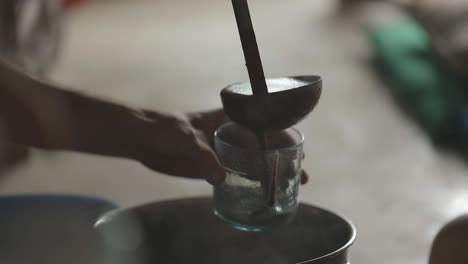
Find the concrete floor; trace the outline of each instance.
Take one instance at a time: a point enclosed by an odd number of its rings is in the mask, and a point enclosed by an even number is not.
[[[362,264],[427,263],[431,240],[444,222],[468,210],[468,169],[466,164],[455,156],[435,150],[429,140],[395,105],[384,86],[373,73],[368,63],[372,56],[365,37],[356,26],[336,20],[333,0],[291,0],[285,1],[255,0],[251,4],[267,75],[272,76],[304,74],[320,74],[325,79],[323,98],[315,112],[299,126],[306,136],[307,159],[304,166],[313,177],[301,191],[301,201],[317,204],[344,214],[354,221],[358,229],[358,238],[352,250],[352,262]],[[129,1],[108,0],[86,5],[69,14],[62,58],[52,79],[71,87],[138,106],[169,111],[192,111],[220,107],[219,90],[229,83],[247,79],[236,27],[229,1],[201,0],[149,0]],[[49,153],[35,151],[32,159],[25,165],[0,179],[0,194],[51,192],[85,194],[107,198],[126,206],[170,198],[208,194],[212,191],[207,183],[168,177],[148,170],[136,162],[70,153]]]

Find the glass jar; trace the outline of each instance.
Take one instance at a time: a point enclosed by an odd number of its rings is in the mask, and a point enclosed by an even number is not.
[[[261,148],[256,134],[234,123],[229,123],[219,128],[215,134],[215,148],[220,161],[226,169],[227,176],[224,183],[214,188],[214,211],[217,216],[235,228],[250,231],[260,231],[272,226],[288,222],[295,214],[298,204],[298,198],[301,174],[301,163],[303,155],[303,147],[304,137],[299,131],[293,128],[281,131],[264,133],[265,147]]]

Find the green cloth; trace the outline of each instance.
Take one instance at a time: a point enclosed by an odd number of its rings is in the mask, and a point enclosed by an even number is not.
[[[391,81],[389,86],[399,101],[415,118],[436,142],[458,142],[465,132],[459,132],[460,126],[459,117],[466,107],[468,99],[465,89],[466,84],[459,80],[444,69],[433,55],[429,37],[420,25],[412,21],[403,21],[397,23],[375,26],[369,30],[370,39],[377,53],[377,61],[385,80]]]

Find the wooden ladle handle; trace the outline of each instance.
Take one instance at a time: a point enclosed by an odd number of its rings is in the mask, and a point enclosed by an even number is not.
[[[256,96],[264,96],[268,94],[268,90],[265,78],[264,72],[260,55],[254,30],[252,23],[248,4],[246,0],[232,0],[234,10],[238,27],[243,49],[252,89],[253,94]]]

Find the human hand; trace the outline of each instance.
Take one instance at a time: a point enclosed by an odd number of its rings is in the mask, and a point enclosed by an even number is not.
[[[139,121],[141,130],[143,135],[137,138],[138,143],[133,149],[133,158],[140,161],[146,166],[153,170],[175,176],[200,179],[205,179],[210,183],[214,185],[222,183],[225,178],[225,172],[214,151],[214,133],[222,124],[229,121],[222,109],[212,111],[192,113],[184,115],[167,115],[151,112],[139,112],[134,115]],[[278,137],[277,144],[287,144],[291,139],[283,137]],[[301,180],[302,184],[306,183],[309,177],[305,171],[303,171]]]
[[[131,156],[135,159],[141,162],[150,169],[175,176],[190,178],[205,179],[210,183],[214,185],[222,183],[225,177],[225,172],[210,144],[212,141],[214,131],[224,122],[224,115],[222,111],[181,115],[169,115],[145,111],[133,113],[139,124],[136,129],[140,131],[135,139],[137,143],[132,147]]]

